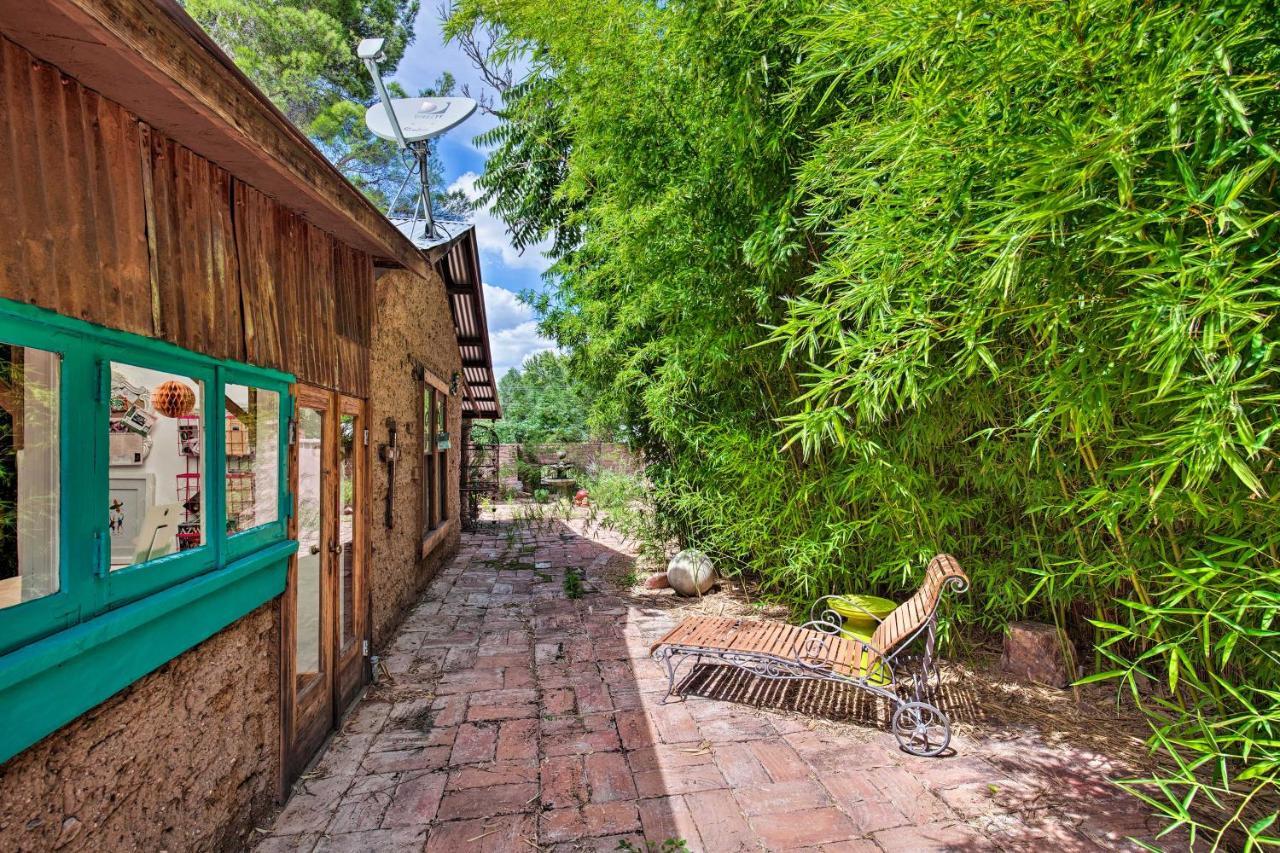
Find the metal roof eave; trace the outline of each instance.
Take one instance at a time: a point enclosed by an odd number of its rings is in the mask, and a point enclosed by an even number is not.
[[[443,281],[453,320],[462,365],[463,383],[463,417],[470,419],[498,419],[502,417],[488,331],[477,240],[474,226],[469,225],[441,248],[445,250],[437,255],[432,253],[435,266]]]

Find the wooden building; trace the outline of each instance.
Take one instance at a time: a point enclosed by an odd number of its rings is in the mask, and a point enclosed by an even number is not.
[[[0,234],[0,850],[226,849],[243,846],[253,827],[284,795],[370,677],[369,661],[459,538],[459,446],[466,419],[499,416],[486,334],[477,248],[472,231],[424,253],[403,236],[265,99],[172,0],[0,0],[0,198],[5,206]]]

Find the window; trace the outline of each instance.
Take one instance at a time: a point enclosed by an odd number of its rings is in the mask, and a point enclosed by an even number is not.
[[[0,610],[56,593],[60,587],[58,546],[59,490],[59,357],[54,353],[28,347],[0,344]]]
[[[248,385],[226,384],[224,398],[225,415],[224,436],[226,499],[226,527],[229,534],[245,531],[276,521],[279,516],[279,477],[281,424],[280,393]]]
[[[203,416],[204,382],[186,375],[112,361],[108,427],[110,472],[107,521],[111,572],[198,547],[204,543],[206,492],[202,460],[207,459]]]
[[[290,377],[278,372],[222,361],[151,339],[94,326],[41,309],[0,299],[0,659],[12,650],[231,564],[287,539],[284,508],[285,416]]]
[[[423,449],[422,535],[424,539],[448,519],[447,487],[448,483],[448,461],[447,454],[450,444],[447,428],[447,395],[428,381],[423,381],[422,443]]]
[[[438,517],[442,524],[448,517],[448,465],[446,452],[449,448],[449,440],[447,420],[447,396],[440,391],[436,391],[436,421],[433,440],[437,453],[437,485]]]
[[[97,326],[0,297],[0,708],[28,709],[0,727],[0,763],[284,590],[290,557],[297,548],[285,529],[285,424],[291,375],[220,360],[151,339]]]

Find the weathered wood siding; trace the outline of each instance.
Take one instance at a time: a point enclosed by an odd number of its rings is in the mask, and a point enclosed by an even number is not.
[[[371,259],[152,128],[120,106],[99,96],[0,36],[0,108],[7,124],[0,131],[0,198],[8,199],[7,232],[0,241],[0,296],[34,304],[109,327],[163,339],[195,351],[293,372],[301,381],[368,397],[371,308],[375,298]]]
[[[6,40],[0,39],[0,176],[0,197],[6,211],[0,249],[3,295],[127,331],[151,334],[151,310],[140,145],[140,124],[120,107],[73,83]]]
[[[151,180],[146,194],[149,233],[154,234],[151,257],[153,327],[155,335],[217,357],[245,360],[238,257],[231,204],[234,182],[228,173],[146,127],[143,134],[148,158],[144,180]]]

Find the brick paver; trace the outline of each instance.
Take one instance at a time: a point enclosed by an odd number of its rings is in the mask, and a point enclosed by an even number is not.
[[[383,676],[356,708],[257,847],[259,851],[413,850],[450,851],[614,850],[624,841],[641,850],[678,838],[692,851],[787,850],[831,851],[1020,850],[1088,851],[1136,848],[1125,837],[1136,834],[1155,843],[1135,804],[1106,781],[1119,770],[1104,757],[1062,745],[1048,746],[1033,732],[1014,742],[955,736],[953,756],[929,760],[904,755],[882,726],[819,728],[801,714],[693,696],[685,703],[663,704],[666,677],[648,657],[649,645],[676,623],[680,613],[613,590],[602,571],[609,563],[631,558],[627,549],[607,532],[585,536],[577,522],[507,523],[464,537],[461,550],[430,586],[383,657]],[[819,701],[856,711],[865,700],[806,687],[795,695],[794,710]],[[582,572],[588,592],[577,601],[566,598],[561,582],[569,567]],[[723,690],[759,690],[759,686],[727,679]]]

